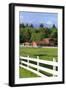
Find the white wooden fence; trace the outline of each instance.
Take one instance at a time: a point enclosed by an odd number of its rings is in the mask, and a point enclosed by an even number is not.
[[[27,57],[20,56],[20,67],[24,68],[31,71],[32,72],[38,75],[38,76],[41,76],[41,77],[48,77],[40,72],[39,72],[39,70],[45,71],[45,72],[51,73],[53,76],[57,76],[58,75],[58,71],[56,71],[56,67],[58,67],[58,62],[56,62],[55,58],[53,58],[53,61],[41,60],[41,59],[39,59],[39,56],[37,56],[37,58],[31,58],[28,56]],[[42,64],[52,65],[53,66],[53,69],[50,69],[43,66],[43,67],[39,65],[41,62]],[[37,64],[31,63],[29,61],[33,61],[33,62],[36,62]],[[37,69],[37,70],[34,70],[34,69],[30,68],[30,66]],[[25,61],[25,60],[27,60]],[[24,64],[26,64],[24,65]],[[26,65],[26,66],[25,66]]]

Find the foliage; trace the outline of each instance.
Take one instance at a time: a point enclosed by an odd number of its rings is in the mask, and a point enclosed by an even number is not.
[[[40,24],[40,27],[43,28],[45,26],[42,24]]]
[[[58,31],[55,25],[54,25],[50,28],[46,27],[45,28],[43,24],[40,24],[38,28],[35,28],[32,23],[31,25],[27,24],[26,25],[22,23],[21,25],[20,23],[20,43],[29,42],[35,41],[39,41],[45,38],[55,38],[56,39],[56,43],[57,45],[57,40],[58,34],[57,36]]]

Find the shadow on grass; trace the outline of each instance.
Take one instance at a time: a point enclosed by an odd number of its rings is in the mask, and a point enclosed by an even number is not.
[[[53,55],[43,54],[36,54],[33,56],[39,56],[39,57],[43,56],[52,57],[57,57],[57,55]]]
[[[47,56],[47,54],[36,54],[33,56]]]

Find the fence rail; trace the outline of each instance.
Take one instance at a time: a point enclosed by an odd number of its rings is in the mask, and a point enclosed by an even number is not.
[[[43,77],[47,77],[47,76],[39,72],[39,70],[41,70],[45,72],[51,73],[53,76],[57,76],[58,75],[58,71],[56,71],[56,67],[58,67],[58,61],[57,63],[54,57],[53,60],[53,61],[42,60],[38,58],[40,57],[38,55],[37,58],[31,58],[28,56],[26,57],[20,56],[20,67],[24,68],[31,71],[32,72],[42,77],[45,76]],[[45,64],[53,66],[53,69],[50,69],[43,66],[40,66],[40,62],[41,64]],[[35,70],[29,67],[32,67],[38,69],[36,70]],[[30,63],[30,61],[35,62],[36,62],[36,64],[32,63]],[[26,61],[25,62],[25,60],[26,60]],[[26,65],[26,66],[25,67],[25,65]]]

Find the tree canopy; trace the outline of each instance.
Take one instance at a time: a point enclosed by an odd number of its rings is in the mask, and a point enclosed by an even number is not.
[[[45,28],[43,24],[40,24],[38,28],[34,27],[32,23],[31,25],[26,24],[26,25],[22,23],[21,25],[20,23],[20,37],[19,35],[20,39],[20,43],[29,42],[35,41],[39,41],[45,38],[55,38],[57,42],[58,34],[57,36],[58,32],[58,31],[55,25],[53,24],[54,25],[50,28],[46,27]]]

